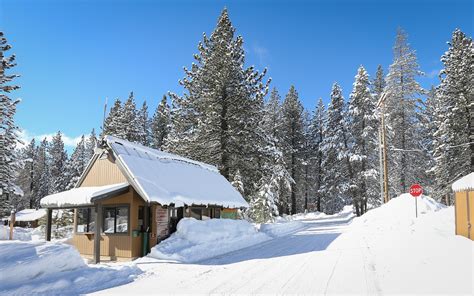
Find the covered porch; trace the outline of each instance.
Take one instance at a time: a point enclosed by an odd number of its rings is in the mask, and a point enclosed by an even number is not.
[[[90,257],[95,263],[99,263],[102,259],[111,260],[130,259],[138,257],[147,252],[150,246],[151,220],[151,212],[150,207],[127,182],[112,185],[76,188],[48,196],[42,199],[41,204],[47,210],[46,240],[51,241],[52,211],[58,209],[74,209],[74,230],[71,242],[84,257]]]

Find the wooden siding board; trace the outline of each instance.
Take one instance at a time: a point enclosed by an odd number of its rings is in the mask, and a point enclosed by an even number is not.
[[[79,187],[96,186],[102,186],[107,185],[127,182],[126,178],[122,173],[113,159],[109,156],[108,158],[102,159],[98,158],[94,163],[85,177]]]

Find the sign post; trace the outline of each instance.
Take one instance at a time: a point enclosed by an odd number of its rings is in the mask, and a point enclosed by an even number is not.
[[[413,184],[410,188],[410,193],[414,198],[415,196],[415,204],[416,218],[417,216],[417,197],[421,196],[423,192],[423,188],[418,184]]]

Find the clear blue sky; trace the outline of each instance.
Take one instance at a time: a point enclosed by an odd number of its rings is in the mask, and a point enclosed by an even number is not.
[[[469,35],[473,36],[473,1],[376,1],[372,0],[350,1],[139,1],[74,1],[0,0],[0,30],[4,31],[17,57],[15,72],[23,76],[16,82],[22,87],[13,96],[23,98],[17,114],[17,122],[30,137],[62,131],[71,139],[101,126],[104,99],[109,96],[109,102],[116,97],[126,98],[129,92],[133,90],[140,105],[145,98],[152,111],[165,92],[183,92],[177,81],[183,77],[182,66],[190,66],[203,32],[211,34],[222,8],[226,6],[238,34],[244,37],[248,65],[254,64],[258,69],[268,68],[268,76],[273,78],[272,84],[284,95],[291,84],[295,85],[306,108],[312,110],[317,99],[321,96],[327,103],[332,83],[337,80],[342,86],[347,97],[351,90],[354,76],[359,65],[363,64],[372,76],[380,63],[386,71],[392,60],[392,48],[397,27],[401,26],[407,31],[411,45],[417,52],[421,69],[428,75],[419,80],[425,88],[437,83],[437,73],[441,68],[440,57],[447,49],[447,43],[454,28],[459,28]]]

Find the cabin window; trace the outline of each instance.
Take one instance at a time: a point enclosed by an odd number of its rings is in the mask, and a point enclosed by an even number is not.
[[[128,233],[129,219],[129,206],[115,206],[113,207],[104,207],[104,218],[103,225],[104,233],[110,234],[119,233]]]
[[[78,208],[77,211],[76,222],[77,220],[76,227],[76,231],[77,233],[81,233],[94,232],[95,230],[95,211],[91,208]]]

